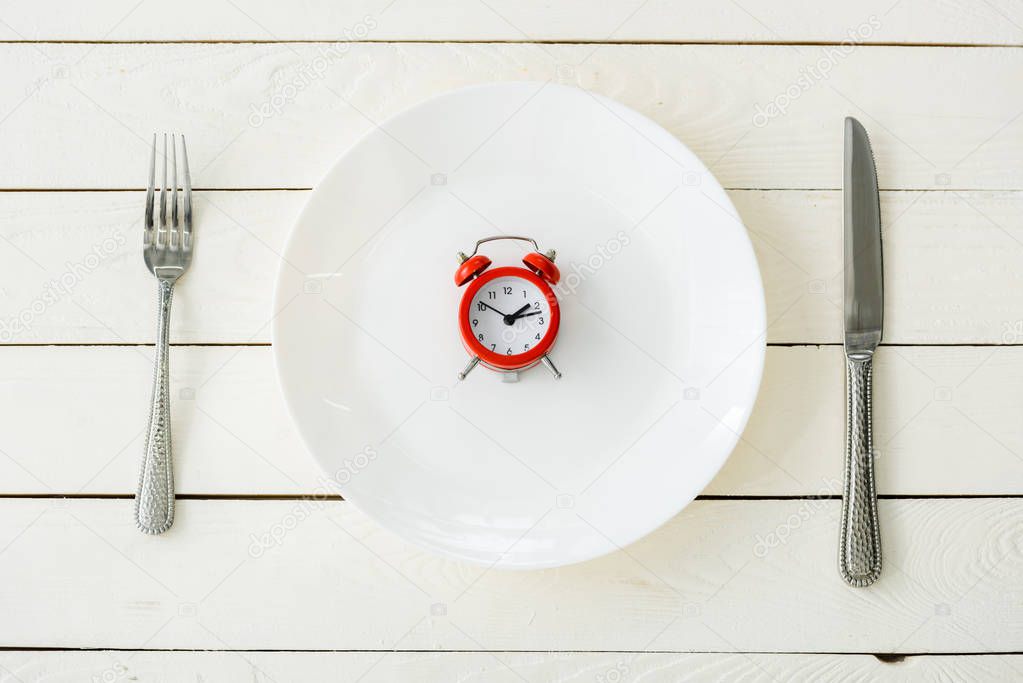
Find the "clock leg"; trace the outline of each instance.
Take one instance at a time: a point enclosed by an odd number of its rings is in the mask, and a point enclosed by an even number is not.
[[[474,356],[470,361],[463,371],[461,371],[458,375],[459,380],[464,380],[467,375],[474,369],[479,362],[479,357]]]
[[[542,363],[553,373],[556,379],[561,379],[562,374],[556,367],[546,353],[541,358]]]

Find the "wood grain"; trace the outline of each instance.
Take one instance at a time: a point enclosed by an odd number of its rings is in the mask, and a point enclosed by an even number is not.
[[[804,652],[943,652],[1012,651],[1023,637],[1023,546],[1020,542],[1023,502],[1019,499],[880,501],[886,556],[882,579],[870,590],[851,590],[837,577],[835,551],[839,501],[698,501],[657,532],[622,552],[583,564],[549,571],[503,572],[459,564],[416,550],[368,520],[348,503],[312,501],[180,501],[175,527],[159,538],[141,536],[133,526],[130,500],[7,500],[0,503],[0,578],[6,618],[0,622],[0,641],[13,648],[45,645],[60,648],[522,650],[625,651],[790,651],[795,644]]]
[[[491,0],[305,2],[301,10],[268,0],[180,1],[172,14],[153,3],[118,0],[40,12],[37,3],[13,0],[0,19],[0,191],[0,230],[0,496],[0,516],[0,678],[18,680],[576,680],[991,680],[1023,677],[1020,655],[916,655],[892,665],[856,652],[943,653],[1016,652],[1023,641],[1023,426],[1023,320],[1017,294],[1023,274],[1022,53],[1023,35],[1021,7],[1003,0],[869,0],[855,4],[614,0],[604,3]],[[452,87],[502,80],[545,80],[588,88],[640,110],[691,147],[730,191],[754,242],[766,287],[769,327],[770,348],[757,406],[740,444],[706,493],[712,496],[812,496],[797,500],[701,500],[644,540],[616,554],[577,566],[532,573],[493,572],[434,557],[389,534],[350,504],[331,499],[289,420],[274,382],[268,327],[274,278],[286,234],[313,187],[344,150],[386,118]],[[879,489],[884,496],[1015,496],[880,501],[886,573],[874,588],[853,592],[840,583],[835,566],[839,501],[840,475],[843,428],[841,353],[841,338],[841,118],[858,116],[871,132],[882,188],[886,278],[886,343],[877,356],[875,395]],[[177,483],[185,496],[303,496],[285,500],[181,499],[176,526],[161,539],[138,535],[130,515],[152,366],[154,327],[154,287],[138,256],[141,191],[154,129],[187,133],[196,187],[238,190],[198,192],[199,249],[175,303],[174,341],[172,357]]]
[[[434,0],[424,3],[407,0],[358,0],[342,3],[319,0],[304,3],[300,13],[268,0],[239,0],[235,2],[180,1],[174,13],[161,12],[159,6],[125,1],[86,5],[71,4],[62,12],[39,13],[37,6],[27,0],[6,3],[0,39],[17,40],[478,40],[773,42],[849,41],[851,33],[864,42],[983,44],[1020,44],[1023,40],[1023,14],[1017,4],[1005,1],[955,0],[935,4],[921,0],[869,0],[853,4],[829,3],[826,8],[808,0],[780,3],[764,0],[724,3],[707,0],[615,0],[596,3],[574,0],[555,3],[505,0]],[[868,33],[855,31],[873,17],[878,25]]]
[[[534,80],[578,85],[613,98],[649,116],[689,146],[728,188],[840,188],[843,116],[854,114],[870,130],[882,188],[889,189],[1023,189],[1018,159],[1023,155],[1023,91],[1013,86],[1023,73],[1023,51],[1001,48],[935,48],[814,46],[473,44],[63,44],[0,44],[0,158],[0,188],[137,188],[143,185],[153,131],[183,131],[188,137],[196,188],[313,187],[346,148],[387,117],[448,89],[491,81]]]
[[[871,655],[831,655],[740,653],[566,653],[337,652],[323,653],[295,652],[168,652],[130,651],[68,652],[9,651],[0,653],[0,665],[23,683],[38,683],[55,680],[131,680],[140,683],[193,683],[198,680],[232,681],[245,679],[261,683],[285,683],[329,680],[347,683],[368,683],[421,680],[475,683],[517,683],[523,681],[579,681],[652,683],[670,681],[742,680],[751,682],[788,681],[795,683],[812,683],[823,680],[856,680],[887,681],[952,679],[966,683],[1010,679],[1023,673],[1023,657],[1015,655],[914,656],[895,663],[885,663]]]
[[[0,193],[0,251],[6,267],[0,272],[0,343],[151,343],[155,336],[155,285],[139,257],[142,192]],[[1017,297],[1023,274],[1023,192],[882,192],[886,279],[885,342],[898,344],[937,343],[998,344],[1023,342],[1023,318]],[[197,244],[193,267],[176,289],[171,340],[177,343],[268,343],[273,285],[286,237],[309,192],[200,192],[196,196]],[[841,193],[837,191],[733,191],[729,193],[744,220],[754,245],[766,290],[769,343],[841,343],[842,247]]]
[[[971,348],[883,347],[878,354],[875,375],[875,423],[879,492],[888,495],[1023,495],[1023,429],[1018,410],[1023,403],[1023,347]],[[0,437],[0,494],[132,494],[135,488],[152,368],[152,347],[97,347],[75,348],[17,347],[0,351],[0,413],[8,417]],[[276,385],[269,347],[174,347],[171,354],[174,439],[178,493],[198,495],[315,495],[331,492],[293,428]],[[704,493],[712,495],[840,495],[844,420],[843,364],[840,347],[772,347],[768,351],[764,378],[753,416],[735,452]]]

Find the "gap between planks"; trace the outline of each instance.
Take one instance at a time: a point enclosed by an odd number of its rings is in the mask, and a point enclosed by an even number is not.
[[[918,657],[953,657],[986,656],[997,657],[1023,655],[1023,651],[934,652],[882,652],[815,651],[719,650],[547,650],[482,649],[478,650],[446,649],[269,649],[250,648],[228,649],[192,648],[93,647],[23,646],[0,646],[0,652],[120,652],[245,653],[286,653],[309,654],[354,653],[435,654],[574,654],[703,655],[796,655],[849,657],[864,656],[873,656],[886,663],[897,663],[907,658]]]
[[[133,348],[138,347],[155,347],[155,342],[141,342],[122,341],[118,342],[44,342],[8,343],[0,344],[0,348],[32,348],[43,347],[66,348],[115,347]],[[1007,343],[989,343],[981,342],[973,343],[955,342],[941,343],[937,342],[917,343],[886,343],[882,342],[878,348],[1006,348],[1023,347],[1023,342]],[[233,347],[246,348],[273,347],[271,342],[172,342],[168,345],[175,348],[202,347]],[[769,342],[765,344],[769,348],[812,348],[843,347],[843,342]]]
[[[633,45],[696,46],[737,46],[820,47],[844,45],[847,41],[817,41],[807,40],[773,41],[669,40],[588,40],[554,39],[521,40],[503,39],[365,39],[347,40],[340,37],[336,39],[161,39],[113,40],[64,39],[53,37],[44,39],[0,40],[0,45],[36,45],[59,44],[110,45],[242,44],[265,45],[367,44],[443,45],[448,44],[483,45],[610,45],[629,46]],[[951,48],[992,48],[1015,49],[1023,47],[1023,43],[901,42],[857,42],[858,47]]]
[[[64,193],[104,193],[145,192],[147,187],[95,188],[82,187],[46,188],[26,187],[22,188],[0,187],[0,193],[23,194]],[[939,188],[880,188],[879,193],[1012,193],[1021,192],[1020,188],[989,188],[947,187],[943,186]],[[299,187],[192,187],[193,192],[312,192],[315,187]],[[721,188],[727,192],[787,192],[796,193],[825,192],[842,192],[843,188],[837,187],[784,188],[774,187],[750,187],[734,186]],[[388,123],[384,121],[379,126]]]
[[[231,493],[225,494],[203,493],[201,494],[175,494],[175,500],[204,501],[317,501],[346,502],[342,496],[334,494],[320,495],[298,494],[241,494]],[[842,499],[841,494],[790,494],[784,495],[710,494],[697,496],[694,501],[804,501],[808,500],[837,501]],[[0,493],[0,501],[9,500],[131,500],[135,498],[135,494],[123,493]],[[968,494],[937,493],[933,494],[877,494],[878,500],[963,500],[996,499],[1010,500],[1023,499],[1023,494]]]

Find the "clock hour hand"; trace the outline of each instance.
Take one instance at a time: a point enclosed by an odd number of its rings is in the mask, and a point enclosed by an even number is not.
[[[504,315],[504,321],[506,325],[512,325],[517,318],[526,310],[531,306],[527,303],[515,312],[509,315]]]
[[[517,320],[523,318],[542,314],[542,311],[534,311],[527,313],[522,312],[528,308],[528,304],[515,313],[505,319],[505,323],[512,324]]]

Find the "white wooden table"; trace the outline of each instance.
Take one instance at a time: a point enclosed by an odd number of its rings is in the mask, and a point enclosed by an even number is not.
[[[1023,193],[1023,5],[1007,0],[817,2],[630,0],[549,3],[536,0],[311,0],[298,6],[266,0],[109,0],[98,4],[0,1],[0,359],[0,680],[278,681],[355,680],[585,681],[899,679],[912,677],[993,680],[1023,677]],[[549,79],[593,89],[648,114],[694,150],[728,189],[754,240],[767,292],[769,349],[761,396],[740,445],[704,496],[654,535],[610,557],[558,570],[507,574],[437,558],[401,541],[336,497],[324,498],[318,473],[290,424],[274,382],[268,329],[274,273],[284,237],[312,188],[342,151],[380,120],[438,92],[474,82]],[[876,369],[876,428],[885,570],[874,588],[844,587],[835,569],[845,400],[841,343],[841,153],[844,115],[856,115],[872,134],[882,190],[886,277],[886,330]],[[163,130],[188,133],[201,243],[175,300],[171,356],[178,513],[173,530],[147,538],[135,530],[131,513],[152,371],[156,288],[140,257],[140,228],[149,136]]]

